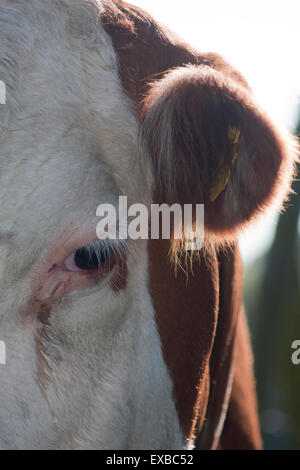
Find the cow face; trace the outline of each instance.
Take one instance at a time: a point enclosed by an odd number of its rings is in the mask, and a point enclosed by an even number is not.
[[[147,286],[147,259],[145,241],[96,243],[96,210],[100,203],[116,204],[119,194],[125,194],[129,201],[150,203],[148,169],[137,161],[138,124],[119,81],[116,57],[110,39],[99,22],[99,5],[84,1],[3,1],[0,8],[0,75],[7,88],[7,104],[1,106],[0,170],[0,273],[0,338],[6,343],[7,364],[1,366],[0,421],[0,448],[123,448],[153,446],[181,446],[181,436],[171,394],[171,384],[162,358]],[[159,399],[164,405],[165,413],[159,418],[148,411],[138,397],[141,392],[148,403]],[[160,429],[146,443],[147,427]],[[152,380],[144,380],[146,362]]]
[[[0,110],[0,339],[6,343],[7,365],[1,366],[0,425],[0,448],[46,448],[165,449],[183,447],[183,441],[172,392],[172,384],[162,356],[147,279],[148,261],[146,241],[140,240],[99,242],[96,238],[97,208],[101,203],[117,205],[118,195],[127,195],[129,203],[150,203],[153,193],[160,202],[204,203],[207,240],[213,244],[234,239],[240,229],[277,198],[283,199],[289,187],[297,152],[293,141],[283,136],[257,107],[243,78],[218,56],[200,55],[170,36],[145,14],[120,1],[72,0],[3,0],[0,7],[0,79],[6,84],[7,102]],[[208,305],[218,305],[217,260],[209,273],[212,286]],[[211,350],[215,328],[215,307],[209,319],[207,350]]]

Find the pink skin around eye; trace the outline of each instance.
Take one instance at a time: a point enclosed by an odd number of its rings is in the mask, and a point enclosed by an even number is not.
[[[42,262],[40,268],[36,272],[33,281],[33,294],[34,302],[40,302],[50,304],[67,293],[76,290],[82,290],[92,286],[99,282],[108,272],[112,270],[116,262],[113,256],[107,264],[102,266],[98,269],[90,270],[82,270],[75,265],[75,256],[76,250],[93,242],[95,238],[94,237],[85,237],[84,242],[82,237],[76,240],[62,242],[59,248],[50,252]]]
[[[54,264],[44,278],[44,282],[40,284],[37,297],[41,300],[55,300],[65,294],[74,290],[81,290],[91,286],[98,282],[103,275],[103,269],[88,270],[90,271],[82,270],[75,265],[74,260],[74,254],[72,253],[62,264]]]

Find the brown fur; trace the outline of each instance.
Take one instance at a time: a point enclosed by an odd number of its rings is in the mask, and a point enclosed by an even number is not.
[[[268,118],[255,104],[248,90],[239,86],[232,80],[208,66],[187,66],[173,70],[154,83],[144,100],[142,134],[142,140],[147,149],[147,154],[152,155],[156,187],[160,199],[168,203],[195,204],[203,203],[205,207],[205,225],[206,233],[211,232],[216,236],[227,239],[234,238],[237,230],[250,221],[277,198],[288,178],[286,189],[289,188],[292,169],[296,155],[293,145],[288,144]],[[225,166],[230,168],[231,174],[227,185],[215,201],[210,201],[210,191],[214,184],[214,180]],[[229,126],[239,128],[241,135],[236,160],[233,164],[234,147],[228,136]]]
[[[228,410],[220,443],[220,448],[235,450],[249,450],[254,449],[258,450],[262,448],[262,443],[259,426],[255,388],[255,382],[253,374],[253,360],[246,317],[244,310],[240,314],[237,326],[237,331],[234,358],[234,378],[231,396]]]
[[[235,81],[247,87],[247,83],[240,73],[232,68],[220,55],[212,53],[199,53],[183,41],[178,39],[172,32],[158,23],[146,11],[122,1],[105,0],[105,7],[100,19],[111,38],[115,49],[117,53],[120,65],[120,73],[121,79],[136,111],[139,115],[142,108],[142,102],[150,83],[171,69],[186,64],[206,65],[221,71],[226,75],[234,77]]]
[[[111,38],[119,59],[121,80],[138,116],[143,116],[143,142],[153,159],[157,193],[164,202],[205,203],[206,231],[210,231],[220,239],[235,239],[236,229],[240,229],[278,198],[281,203],[289,190],[295,161],[299,155],[296,141],[280,132],[256,104],[242,75],[217,54],[197,52],[159,24],[146,12],[125,2],[107,0],[101,19]],[[238,125],[242,133],[242,148],[236,165],[232,165],[232,174],[228,186],[212,204],[208,196],[213,180],[223,163],[232,164],[232,151],[227,135],[229,125]],[[165,137],[171,128],[173,132],[167,143]],[[181,73],[174,73],[179,66]],[[198,67],[182,67],[191,64]]]
[[[190,276],[187,289],[186,274],[179,269],[177,279],[174,274],[174,268],[168,257],[169,240],[150,241],[150,290],[153,300],[157,323],[162,342],[164,356],[172,376],[177,407],[183,431],[186,437],[191,437],[194,433],[198,420],[202,423],[205,415],[208,398],[209,383],[207,383],[210,358],[216,330],[218,310],[218,290],[219,286],[217,257],[214,252],[206,256],[206,259],[202,256],[194,275]]]
[[[235,425],[232,429],[232,439],[237,439],[236,446],[239,447],[241,429],[248,429],[249,436],[248,441],[249,447],[255,448],[261,446],[261,440],[257,414],[255,387],[255,383],[252,371],[250,340],[242,308],[242,286],[243,276],[242,264],[237,247],[227,252],[218,253],[219,271],[219,304],[217,330],[210,359],[210,397],[204,427],[198,427],[199,432],[196,444],[199,449],[213,449],[217,448],[221,439],[224,443],[224,448],[227,448],[227,428],[223,428],[224,420],[228,423],[227,406],[231,411],[233,396],[236,389],[237,380],[241,381],[241,391],[248,396],[248,403],[239,402],[239,406],[247,410],[243,416],[246,420],[236,420]],[[240,357],[241,349],[241,343],[249,355]]]

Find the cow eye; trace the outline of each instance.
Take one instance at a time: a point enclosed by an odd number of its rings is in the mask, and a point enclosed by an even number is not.
[[[90,271],[100,269],[108,260],[110,256],[110,252],[108,248],[104,249],[103,244],[99,244],[96,242],[92,244],[78,249],[71,254],[64,262],[64,267],[67,271],[74,272]]]
[[[88,247],[84,247],[76,250],[74,257],[74,262],[77,267],[82,270],[92,270],[98,268],[106,262],[107,256],[103,253],[96,253],[96,251]]]

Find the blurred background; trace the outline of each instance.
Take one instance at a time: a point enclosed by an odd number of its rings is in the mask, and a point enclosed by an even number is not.
[[[261,423],[265,449],[300,449],[300,365],[294,365],[291,360],[292,352],[291,345],[296,340],[300,340],[300,221],[300,183],[295,181],[294,188],[296,194],[292,197],[285,214],[279,216],[271,212],[240,238],[240,244],[246,270],[244,295],[250,325],[255,356]],[[276,123],[287,128],[291,131],[300,134],[300,0],[218,0],[128,0],[149,11],[155,17],[200,51],[213,51],[221,54],[244,74],[254,93],[258,102],[268,113]]]

